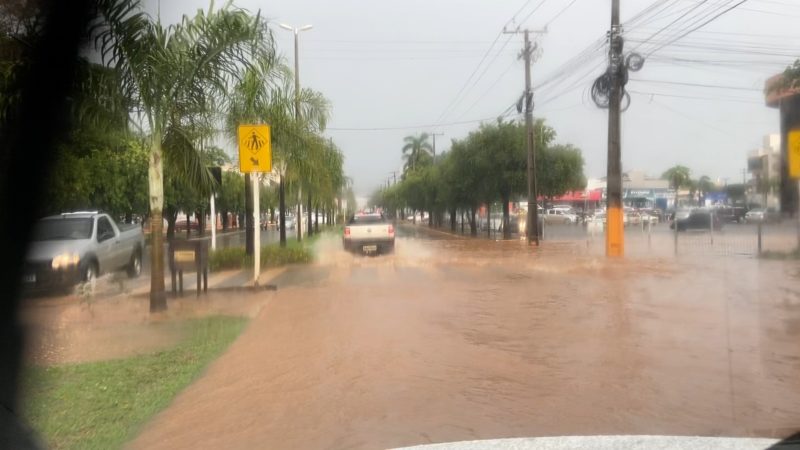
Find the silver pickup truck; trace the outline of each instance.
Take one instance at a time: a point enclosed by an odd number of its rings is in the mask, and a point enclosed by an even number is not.
[[[354,251],[366,253],[391,253],[394,251],[395,237],[395,231],[393,225],[386,220],[382,214],[356,214],[349,220],[344,229],[343,242],[344,249],[348,251]]]
[[[77,212],[45,217],[37,223],[23,269],[23,283],[24,287],[44,288],[69,286],[82,281],[91,281],[100,274],[125,269],[130,277],[137,277],[141,274],[144,243],[143,235],[139,225],[119,225],[106,214],[95,212]]]

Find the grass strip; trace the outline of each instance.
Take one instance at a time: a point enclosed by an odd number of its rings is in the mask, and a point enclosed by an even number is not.
[[[225,350],[245,328],[247,318],[215,316],[207,318],[190,320],[185,323],[188,336],[173,349],[123,359],[49,367],[31,367],[26,370],[25,378],[26,392],[24,399],[25,416],[49,447],[55,449],[108,449],[119,448],[136,434],[142,425],[155,414],[167,407],[176,395],[200,375],[206,366]]]

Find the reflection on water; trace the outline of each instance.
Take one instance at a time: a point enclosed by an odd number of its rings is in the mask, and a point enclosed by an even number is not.
[[[313,448],[326,447],[381,448],[425,443],[518,436],[620,434],[662,434],[782,437],[795,432],[800,419],[800,348],[797,344],[800,303],[797,263],[760,261],[747,258],[630,258],[614,262],[585,251],[585,243],[547,243],[535,250],[521,242],[436,238],[411,233],[397,239],[395,255],[365,257],[342,252],[339,237],[322,238],[317,244],[318,266],[297,271],[293,283],[284,285],[231,350],[134,443],[136,448],[190,447],[198,444],[210,445]],[[215,417],[200,430],[190,425],[206,417]],[[303,283],[303,270],[313,274]]]

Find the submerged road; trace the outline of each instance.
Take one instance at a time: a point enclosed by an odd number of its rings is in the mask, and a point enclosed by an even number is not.
[[[518,242],[441,238],[445,236],[423,232],[399,238],[394,256],[363,257],[344,254],[336,237],[318,242],[318,262],[311,267],[288,270],[274,281],[280,288],[231,348],[144,429],[130,448],[382,448],[438,442],[525,436],[640,434],[786,437],[799,429],[800,412],[800,263],[742,258],[674,259],[644,258],[613,262],[576,251],[572,245],[551,243],[534,252]]]

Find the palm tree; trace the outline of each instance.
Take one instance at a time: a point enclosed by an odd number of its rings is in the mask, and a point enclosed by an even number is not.
[[[669,180],[670,184],[675,190],[675,206],[676,212],[678,205],[678,192],[681,187],[687,187],[691,185],[691,172],[689,168],[681,165],[677,165],[665,171],[662,175],[662,179]]]
[[[310,145],[315,134],[324,130],[330,111],[329,102],[319,93],[310,89],[301,89],[299,97],[300,108],[299,119],[294,113],[295,102],[293,76],[289,68],[280,61],[266,60],[249,67],[234,88],[227,105],[226,126],[226,133],[231,140],[235,141],[238,125],[246,123],[266,123],[271,125],[274,167],[285,166],[286,173],[280,174],[279,199],[279,211],[285,211],[285,183],[292,184],[311,179],[314,173],[312,167],[315,163],[316,150]],[[280,231],[280,241],[282,246],[286,245],[285,231]],[[285,230],[285,221],[281,219],[280,229]]]
[[[699,178],[695,184],[696,188],[699,192],[704,202],[708,193],[712,192],[715,188],[714,184],[708,176],[704,175]]]
[[[179,24],[164,26],[143,13],[138,0],[99,0],[98,5],[99,18],[92,31],[104,63],[117,70],[123,95],[132,102],[131,123],[145,139],[149,154],[148,178],[152,245],[152,260],[150,302],[151,312],[166,309],[164,284],[163,247],[164,163],[182,168],[178,175],[196,187],[208,189],[214,181],[203,164],[196,143],[212,129],[218,101],[226,92],[229,83],[237,78],[248,61],[264,61],[274,58],[273,40],[265,22],[261,17],[227,5],[218,10],[200,11],[192,18],[185,16]]]
[[[417,136],[410,135],[404,138],[404,145],[402,148],[403,157],[406,161],[404,168],[404,172],[407,172],[409,169],[413,171],[419,166],[425,163],[430,158],[432,158],[432,147],[428,141],[429,137],[430,137],[428,133],[422,133]]]

